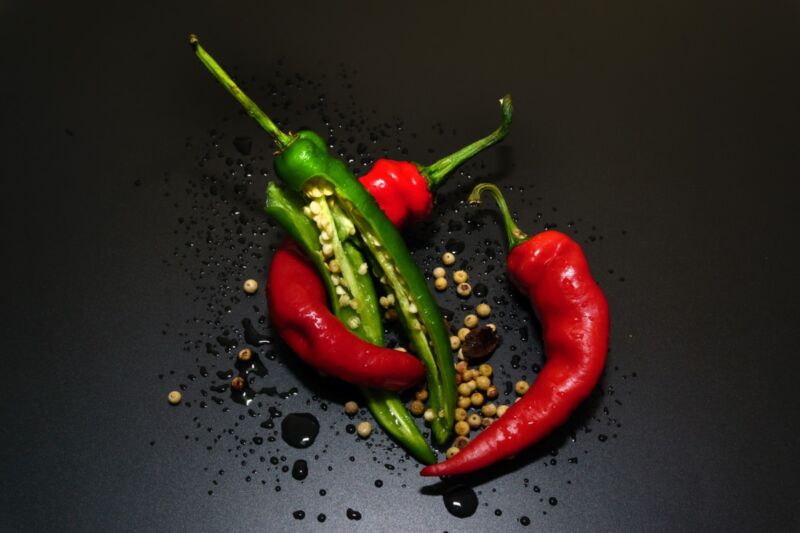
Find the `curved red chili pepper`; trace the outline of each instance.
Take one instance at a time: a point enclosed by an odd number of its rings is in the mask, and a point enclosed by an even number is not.
[[[527,294],[542,325],[544,348],[548,359],[527,393],[500,418],[475,437],[464,449],[447,461],[424,468],[420,474],[426,476],[445,476],[469,473],[516,454],[538,441],[567,420],[570,414],[590,393],[600,378],[606,359],[609,331],[609,312],[606,298],[591,275],[587,261],[579,245],[565,234],[555,231],[546,231],[528,239],[513,223],[500,193],[493,185],[481,184],[470,194],[470,202],[475,203],[483,190],[489,190],[497,200],[503,215],[511,246],[507,261],[508,275],[515,285]]]
[[[287,344],[302,360],[327,374],[360,386],[393,390],[403,390],[420,381],[425,376],[425,369],[422,363],[410,354],[377,346],[364,341],[352,333],[328,310],[326,293],[314,267],[292,241],[287,239],[274,255],[270,269],[267,293],[271,320]]]
[[[433,193],[453,170],[478,153],[502,140],[506,136],[512,120],[513,107],[510,95],[506,95],[500,101],[502,107],[503,119],[502,125],[488,135],[466,146],[428,166],[423,166],[410,162],[378,159],[368,173],[358,179],[375,199],[386,215],[398,228],[410,221],[418,221],[429,217],[433,207]]]

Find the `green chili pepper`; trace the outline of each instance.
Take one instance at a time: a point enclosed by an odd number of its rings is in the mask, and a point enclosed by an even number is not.
[[[293,135],[282,132],[264,112],[237,87],[235,83],[199,44],[193,35],[190,41],[199,58],[210,71],[273,138],[278,148],[274,163],[277,174],[292,190],[314,199],[329,195],[331,202],[351,220],[361,239],[382,269],[381,281],[395,296],[399,317],[408,334],[414,352],[421,358],[427,369],[429,403],[434,413],[432,432],[435,442],[441,446],[447,443],[453,431],[456,394],[454,371],[448,331],[424,277],[418,268],[398,231],[376,203],[343,162],[330,155],[322,138],[310,131],[301,131]]]
[[[305,251],[317,267],[326,286],[333,311],[340,320],[345,323],[354,316],[354,310],[348,305],[340,305],[335,289],[318,249],[319,231],[303,211],[304,206],[301,198],[270,181],[267,191],[267,203],[265,211],[282,226]],[[393,392],[360,387],[368,408],[382,428],[416,459],[426,465],[436,463],[436,456],[428,445],[399,395]],[[380,311],[374,300],[375,292],[371,277],[367,273],[358,277],[361,288],[359,292],[372,294],[372,303],[359,306],[360,326],[353,331],[363,339],[377,345],[383,345],[383,329],[380,322]],[[364,261],[359,249],[350,243],[345,243],[355,265]],[[378,328],[367,326],[377,321]]]

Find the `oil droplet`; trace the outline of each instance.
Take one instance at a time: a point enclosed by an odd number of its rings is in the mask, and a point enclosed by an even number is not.
[[[348,519],[357,521],[361,519],[362,517],[361,513],[350,508],[348,508],[346,512],[346,515]]]
[[[553,506],[557,505],[558,501],[557,498],[553,497],[550,497],[548,501],[551,506]]]
[[[464,485],[458,484],[448,489],[444,492],[443,497],[446,509],[454,516],[461,518],[465,518],[474,514],[478,505],[478,501],[477,496],[471,488]]]
[[[524,526],[529,526],[530,524],[530,518],[526,516],[522,516],[519,520],[521,525]]]
[[[308,463],[304,460],[301,459],[294,462],[292,469],[292,477],[297,480],[302,480],[306,478],[308,474]]]
[[[322,523],[325,522],[326,518],[327,518],[325,514],[324,513],[320,513],[317,517],[318,522]]]
[[[303,520],[305,517],[305,512],[301,510],[298,510],[293,513],[293,517],[297,520]]]
[[[291,446],[298,448],[306,448],[312,445],[319,432],[320,426],[318,420],[311,413],[293,413],[286,416],[281,423],[281,435],[284,441]]]

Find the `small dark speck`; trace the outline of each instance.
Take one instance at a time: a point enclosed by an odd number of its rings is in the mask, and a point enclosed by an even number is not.
[[[64,132],[65,134],[72,137],[75,136],[75,132],[73,130],[66,128],[65,127]]]

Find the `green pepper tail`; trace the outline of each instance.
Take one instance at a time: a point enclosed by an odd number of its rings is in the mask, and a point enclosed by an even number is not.
[[[480,152],[504,139],[508,132],[512,121],[513,107],[511,96],[506,94],[500,101],[503,116],[501,125],[489,135],[474,142],[428,166],[419,166],[419,170],[427,182],[431,192],[436,190],[453,170]]]
[[[200,60],[212,74],[260,125],[272,136],[280,151],[284,149],[293,142],[293,136],[282,131],[277,126],[238,86],[212,56],[207,53],[200,43],[197,35],[191,34],[189,40],[190,45]]]
[[[501,191],[496,185],[489,183],[481,183],[474,187],[468,198],[469,203],[474,205],[481,204],[480,196],[485,191],[489,192],[495,200],[499,208],[508,240],[510,249],[528,240],[529,236],[520,230],[513,218]]]

